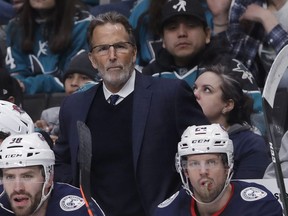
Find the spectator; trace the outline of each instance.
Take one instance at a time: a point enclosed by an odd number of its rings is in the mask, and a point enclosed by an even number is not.
[[[114,12],[109,12],[100,15],[91,22],[88,32],[88,40],[91,47],[89,57],[93,67],[97,68],[102,81],[97,85],[86,91],[77,93],[65,98],[61,106],[59,115],[60,127],[60,135],[55,145],[54,149],[58,166],[58,175],[62,174],[61,165],[70,164],[74,185],[79,185],[79,173],[77,161],[78,147],[77,121],[82,121],[86,123],[92,134],[92,154],[91,177],[91,194],[99,203],[107,215],[112,216],[121,214],[142,216],[151,214],[158,203],[178,190],[180,186],[180,180],[174,168],[173,159],[177,149],[175,145],[180,139],[181,134],[188,125],[195,124],[209,124],[196,101],[191,88],[184,81],[154,78],[149,76],[145,76],[134,69],[137,52],[132,28],[125,16]],[[160,158],[158,153],[165,149],[165,154]],[[115,94],[119,95],[118,100],[114,100]]]
[[[0,147],[0,154],[1,160],[0,164],[1,172],[1,176],[3,183],[0,188],[1,193],[0,204],[0,212],[1,216],[19,215],[43,215],[50,216],[71,215],[80,216],[89,215],[84,200],[81,196],[80,190],[67,184],[53,182],[53,178],[55,159],[54,153],[50,148],[44,137],[39,133],[34,133],[23,135],[16,135],[6,138]],[[96,215],[104,215],[103,211],[98,207],[97,203],[91,202]]]
[[[11,77],[9,73],[3,68],[4,69],[0,69],[0,100],[5,100],[15,104],[18,106],[22,107],[23,101],[23,94],[20,86],[18,82],[15,78]]]
[[[3,57],[1,54],[1,63],[5,61],[4,56],[6,56],[7,45],[6,44],[6,32],[5,30],[8,23],[16,14],[21,8],[23,6],[24,0],[14,0],[8,1],[10,0],[4,1],[5,0],[0,0],[0,9],[1,7],[0,16],[0,52],[4,53],[3,54]]]
[[[170,78],[186,79],[190,86],[193,86],[197,73],[197,66],[201,60],[204,51],[210,42],[210,37],[211,31],[207,23],[204,10],[201,4],[198,0],[188,1],[185,0],[181,1],[177,0],[168,1],[162,8],[161,22],[161,37],[163,41],[162,44],[163,48],[157,52],[154,60],[141,70],[145,74]],[[177,4],[181,2],[183,5]]]
[[[233,141],[235,162],[234,167],[234,179],[258,179],[262,178],[266,168],[271,161],[269,149],[268,145],[263,137],[253,132],[251,128],[251,122],[250,118],[253,104],[252,98],[243,92],[243,88],[239,79],[248,74],[241,73],[241,66],[237,60],[225,58],[215,64],[203,66],[202,71],[195,82],[194,91],[195,96],[204,113],[211,123],[218,123],[224,127],[228,132],[230,137]],[[240,72],[238,76],[236,72]]]
[[[42,1],[29,0],[25,1],[21,12],[13,19],[9,23],[7,27],[7,46],[6,65],[11,75],[18,79],[25,94],[48,93],[64,91],[63,85],[60,81],[66,68],[72,57],[76,55],[80,49],[88,49],[88,45],[85,39],[87,29],[92,17],[87,11],[82,10],[76,0],[54,0]]]
[[[131,11],[130,18],[129,16],[129,21],[135,31],[135,35],[136,39],[138,52],[137,59],[137,63],[139,67],[144,67],[150,63],[155,57],[155,55],[162,46],[161,35],[161,11],[163,6],[166,2],[166,0],[138,0],[137,2]],[[205,10],[205,14],[209,27],[211,24],[211,19],[212,17],[205,0],[201,0],[201,4]]]
[[[194,83],[197,72],[197,67],[195,68],[199,63],[202,55],[206,47],[210,42],[210,37],[211,31],[207,24],[204,9],[198,0],[188,1],[181,1],[182,5],[178,4],[178,0],[167,1],[162,8],[161,23],[161,37],[163,41],[162,44],[163,48],[157,52],[154,60],[149,64],[143,68],[142,73],[155,76],[172,77],[183,76],[188,77],[187,79],[191,80],[189,84],[192,82]]]
[[[201,62],[198,66],[198,69],[202,67],[207,67],[207,65],[217,65],[221,64],[226,66],[226,67],[232,69],[228,73],[239,82],[242,88],[243,92],[250,96],[253,100],[253,111],[250,116],[252,129],[257,133],[263,136],[266,136],[266,129],[263,108],[262,99],[262,95],[261,91],[256,82],[252,73],[246,68],[242,62],[237,59],[233,58],[230,53],[229,53],[224,49],[219,49],[216,47],[210,46],[206,51]]]
[[[208,27],[207,20],[204,9],[198,0],[186,1],[181,1],[185,10],[178,6],[179,0],[173,0],[168,2],[162,7],[161,27],[162,31],[163,47],[156,55],[155,60],[142,69],[143,74],[151,75],[157,77],[184,79],[192,88],[198,73],[198,65],[210,60],[210,56],[215,55],[216,49],[223,54],[232,56],[229,51],[230,47],[227,41],[222,34],[218,36],[211,37],[211,29]],[[253,126],[256,126],[264,136],[265,132],[265,128],[260,124],[264,122],[261,92],[256,83],[249,83],[250,90],[253,85],[253,97],[255,102],[254,109],[254,113],[261,113],[255,117],[253,115]],[[222,12],[215,12],[218,7],[217,2],[213,1],[214,5],[209,1],[208,6],[212,9],[215,22],[221,22],[219,17],[222,17],[218,14],[225,14],[224,12],[227,4],[219,5],[223,7]],[[243,82],[251,82],[247,79],[242,79]],[[215,31],[220,32],[220,29],[214,28]],[[182,3],[186,2],[186,6]]]
[[[90,86],[99,82],[100,78],[98,77],[97,70],[93,68],[91,63],[88,57],[88,52],[82,52],[73,58],[64,74],[64,84],[66,95],[70,95],[75,92],[81,87],[86,84]],[[36,127],[49,133],[54,141],[58,138],[59,132],[59,114],[60,107],[52,107],[42,111],[41,118],[35,122]]]
[[[255,0],[249,1],[235,0],[233,5],[231,5],[229,20],[229,25],[226,34],[230,44],[232,45],[233,55],[244,63],[247,68],[252,72],[257,82],[259,87],[264,87],[265,80],[273,61],[277,54],[288,42],[288,27],[287,23],[288,5],[287,0]]]
[[[249,183],[242,181],[230,181],[233,174],[233,147],[232,140],[230,140],[226,131],[218,124],[195,126],[188,127],[182,136],[182,138],[178,145],[178,152],[175,163],[182,180],[183,188],[167,200],[160,204],[155,212],[154,216],[196,215],[220,215],[224,216],[237,215],[249,215],[282,216],[283,212],[280,204],[271,192],[263,186],[255,183]]]

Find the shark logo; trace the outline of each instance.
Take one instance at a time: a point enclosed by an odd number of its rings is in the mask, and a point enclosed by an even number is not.
[[[39,50],[37,54],[37,58],[38,57],[42,54],[47,55],[47,51],[48,43],[47,41],[43,42],[39,41]]]
[[[232,70],[236,72],[242,73],[242,76],[241,77],[243,80],[248,79],[252,85],[254,83],[253,80],[253,76],[250,71],[247,70],[239,60],[233,59],[233,61],[237,63],[237,66]]]
[[[187,4],[185,0],[179,0],[179,2],[177,4],[173,5],[173,9],[177,10],[179,13],[181,10],[186,11],[186,4]]]

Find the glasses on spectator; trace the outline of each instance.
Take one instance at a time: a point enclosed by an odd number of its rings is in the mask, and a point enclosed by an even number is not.
[[[117,43],[111,44],[107,44],[97,45],[93,47],[92,46],[91,53],[94,50],[96,54],[100,56],[104,56],[109,54],[110,47],[113,47],[116,52],[116,53],[127,54],[128,54],[130,50],[128,49],[132,46],[133,48],[134,44],[130,42],[119,42]]]

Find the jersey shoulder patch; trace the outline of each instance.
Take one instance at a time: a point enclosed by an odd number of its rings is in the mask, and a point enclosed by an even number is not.
[[[68,195],[64,197],[60,200],[60,206],[63,211],[74,211],[80,209],[85,203],[84,199],[78,196],[72,195]]]
[[[167,199],[158,205],[158,208],[164,208],[171,204],[179,194],[179,191],[177,192]]]
[[[244,188],[241,192],[241,196],[243,200],[248,201],[254,201],[262,199],[267,196],[267,192],[266,192],[263,190],[259,188],[255,187],[246,187],[248,188]]]

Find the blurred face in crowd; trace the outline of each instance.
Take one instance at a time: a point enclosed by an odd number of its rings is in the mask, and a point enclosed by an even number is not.
[[[74,73],[67,75],[67,78],[65,80],[64,87],[65,85],[65,92],[69,95],[73,93],[86,83],[89,81],[92,81],[92,79],[86,75],[79,73]]]
[[[187,161],[186,174],[189,179],[193,189],[194,196],[199,200],[205,202],[210,202],[214,200],[221,192],[225,184],[228,173],[227,167],[223,163],[220,154],[201,154],[197,155],[191,155],[187,157]]]
[[[42,193],[42,188],[45,180],[42,174],[41,167],[39,166],[29,166],[31,167],[15,168],[11,168],[3,169],[3,186],[9,200],[11,207],[14,212],[16,216],[29,216],[35,211],[39,204],[41,199]],[[43,205],[38,211],[43,211]],[[49,191],[47,189],[45,192]]]
[[[136,60],[136,48],[129,40],[129,36],[125,29],[123,25],[118,23],[116,24],[106,23],[106,24],[98,26],[93,30],[93,34],[91,42],[93,47],[89,55],[91,61],[94,68],[98,69],[100,76],[108,89],[112,92],[117,92],[123,87],[130,77],[133,71]]]
[[[37,10],[48,9],[50,9],[54,7],[55,5],[55,0],[29,0],[31,7]]]
[[[233,104],[230,100],[225,102],[222,97],[223,92],[221,88],[222,82],[221,78],[216,74],[212,72],[207,71],[200,75],[196,80],[193,88],[194,94],[198,103],[201,107],[204,113],[211,123],[219,123],[225,127],[227,125],[226,120],[226,116],[233,108]]]
[[[192,17],[186,16],[178,16],[169,20],[164,25],[162,38],[163,40],[163,47],[166,48],[169,53],[174,57],[175,62],[177,66],[186,66],[191,62],[191,58],[199,53],[210,41],[210,32],[209,28],[205,28],[201,21]]]
[[[12,0],[12,5],[13,7],[16,11],[20,9],[23,5],[24,4],[24,0]]]

